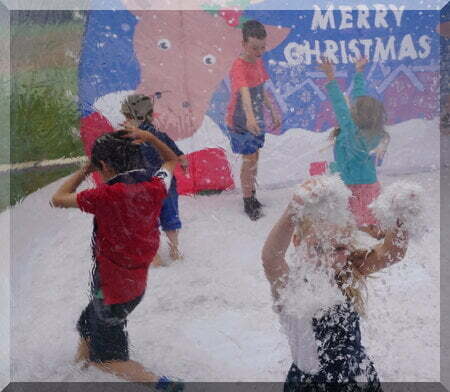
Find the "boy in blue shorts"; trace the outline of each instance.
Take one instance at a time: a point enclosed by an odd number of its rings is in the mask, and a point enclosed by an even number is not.
[[[262,56],[265,51],[267,34],[263,25],[255,20],[249,20],[243,24],[242,30],[243,36],[243,52],[234,62],[230,71],[231,87],[231,98],[228,106],[226,122],[229,130],[229,136],[233,153],[242,154],[242,165],[240,174],[244,205],[244,210],[251,220],[258,220],[262,215],[261,204],[256,197],[256,184],[257,168],[259,157],[259,149],[263,147],[265,139],[265,126],[263,112],[264,105],[268,108],[271,114],[274,128],[280,127],[280,121],[275,112],[264,88],[264,84],[269,78],[262,60]]]
[[[129,96],[122,102],[121,112],[127,120],[124,124],[125,128],[130,130],[134,127],[147,131],[169,146],[177,156],[183,169],[186,170],[188,166],[188,162],[183,153],[172,139],[165,133],[160,131],[154,126],[152,122],[154,103],[154,96],[150,97],[142,94],[134,94]],[[169,241],[169,253],[172,260],[180,259],[181,255],[178,246],[178,233],[182,225],[179,217],[178,196],[175,177],[173,177],[168,195],[164,202],[160,217],[161,227],[166,234]],[[160,168],[163,162],[159,153],[151,144],[143,143],[141,146],[141,151],[144,158],[147,169],[154,173]]]
[[[173,170],[178,161],[171,149],[154,136],[139,129],[138,131],[121,131],[103,135],[95,141],[92,152],[91,161],[66,180],[52,197],[52,206],[63,208],[77,208],[94,216],[92,247],[93,268],[90,301],[82,313],[77,324],[80,340],[77,359],[130,381],[156,383],[156,390],[176,392],[183,389],[182,384],[174,382],[148,371],[139,363],[129,359],[127,324],[127,317],[141,301],[146,289],[148,269],[159,247],[159,224],[158,219],[163,202],[169,188]],[[140,147],[133,139],[150,143],[161,153],[164,163],[155,176],[145,169]],[[75,192],[80,185],[93,171],[98,171],[104,183],[95,188]]]

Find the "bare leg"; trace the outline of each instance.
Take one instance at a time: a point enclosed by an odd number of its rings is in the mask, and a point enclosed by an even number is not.
[[[152,261],[151,265],[155,267],[159,267],[163,265],[162,259],[161,258],[159,254],[156,254]]]
[[[169,254],[172,260],[178,260],[182,259],[182,256],[178,248],[178,230],[167,230],[165,232],[167,236],[169,245]]]
[[[77,363],[87,361],[89,360],[89,349],[88,342],[85,338],[80,338],[76,355],[75,356],[75,362]]]
[[[248,155],[242,155],[241,178],[241,183],[243,195],[244,199],[252,196],[252,192],[255,188],[258,158],[258,152]]]
[[[129,381],[136,382],[157,382],[160,378],[153,373],[146,370],[141,364],[137,362],[132,360],[126,361],[114,361],[99,363],[94,362],[90,362],[90,365],[92,365],[103,371],[114,374],[117,376]]]
[[[252,189],[252,194],[253,196],[256,191],[256,183],[258,167],[259,155],[259,150],[257,150],[255,154],[256,156],[256,158],[255,163],[253,167],[253,171],[252,176],[253,174]]]

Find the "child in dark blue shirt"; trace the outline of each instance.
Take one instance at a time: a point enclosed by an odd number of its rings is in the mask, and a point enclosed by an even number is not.
[[[183,152],[179,149],[175,142],[165,133],[160,131],[154,126],[152,122],[154,101],[153,98],[142,94],[135,94],[127,97],[122,104],[121,112],[128,120],[124,123],[125,129],[131,130],[137,128],[150,132],[160,140],[170,147],[177,156],[183,169],[187,169],[188,163]],[[161,226],[169,239],[170,257],[174,260],[180,259],[181,255],[178,246],[178,232],[181,228],[181,222],[179,217],[178,196],[175,177],[173,177],[169,191],[162,208],[160,218]],[[153,173],[157,172],[163,163],[161,156],[153,146],[144,142],[141,146],[141,150],[147,169]]]

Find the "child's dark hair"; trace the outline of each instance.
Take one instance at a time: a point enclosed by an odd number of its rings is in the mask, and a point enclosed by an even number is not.
[[[242,26],[242,30],[243,38],[244,42],[247,42],[250,37],[258,39],[264,39],[267,37],[267,33],[263,24],[256,20],[247,20]]]
[[[92,150],[91,161],[94,166],[100,169],[102,168],[100,161],[104,161],[109,166],[117,173],[120,173],[136,169],[141,169],[145,167],[139,144],[133,144],[133,139],[127,137],[128,133],[127,131],[119,131],[105,134],[95,140]]]

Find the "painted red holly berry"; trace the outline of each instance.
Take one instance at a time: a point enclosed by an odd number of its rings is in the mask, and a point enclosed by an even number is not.
[[[229,10],[221,10],[219,13],[220,16],[225,19],[226,23],[231,27],[235,27],[239,25],[242,12],[241,10],[236,10],[233,9]]]

